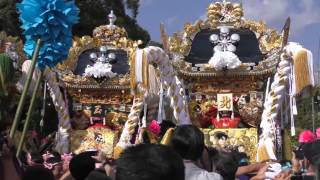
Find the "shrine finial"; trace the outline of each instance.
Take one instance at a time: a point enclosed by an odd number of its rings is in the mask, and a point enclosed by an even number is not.
[[[115,22],[117,19],[116,15],[115,15],[113,10],[112,9],[109,15],[108,14],[109,23],[108,27],[112,28],[115,27]]]

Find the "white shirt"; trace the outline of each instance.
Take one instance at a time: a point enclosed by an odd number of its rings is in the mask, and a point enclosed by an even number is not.
[[[200,168],[193,163],[188,161],[186,161],[184,162],[185,168],[185,180],[223,180],[223,178],[218,174],[214,172],[209,172],[205,170]]]

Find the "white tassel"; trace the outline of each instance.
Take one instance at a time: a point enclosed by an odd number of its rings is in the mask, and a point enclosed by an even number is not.
[[[142,128],[146,128],[147,126],[147,103],[145,103],[144,106],[144,113],[142,121]]]
[[[162,116],[163,111],[162,113],[163,109],[163,87],[161,83],[160,88],[159,96],[160,96],[159,102],[158,115],[157,119],[159,124],[161,124],[163,120],[163,114]]]

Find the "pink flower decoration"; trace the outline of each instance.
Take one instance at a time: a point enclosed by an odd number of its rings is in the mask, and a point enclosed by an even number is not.
[[[316,132],[317,139],[320,139],[320,128],[318,128],[317,127]]]
[[[308,130],[304,130],[306,131],[301,132],[299,136],[299,143],[307,143],[312,142],[316,139],[315,135],[312,131]]]
[[[161,128],[159,124],[158,124],[156,120],[151,120],[153,121],[149,124],[148,129],[150,131],[156,135],[159,135],[161,130]]]

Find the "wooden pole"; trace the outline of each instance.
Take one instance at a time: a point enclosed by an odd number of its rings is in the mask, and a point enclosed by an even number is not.
[[[25,121],[23,130],[19,143],[16,154],[16,157],[19,158],[24,142],[29,126],[31,117],[33,111],[36,98],[38,90],[40,86],[41,80],[43,75],[43,71],[41,71],[41,73],[37,79],[35,87],[33,92],[32,97],[28,111],[27,116]]]
[[[23,91],[18,105],[14,119],[10,132],[10,136],[11,140],[13,138],[18,125],[19,120],[20,120],[24,104],[25,104],[25,102],[27,94],[31,81],[35,67],[37,58],[40,50],[41,43],[41,39],[38,39],[37,42],[35,50],[33,54],[32,61],[28,74],[27,79],[23,88]]]

